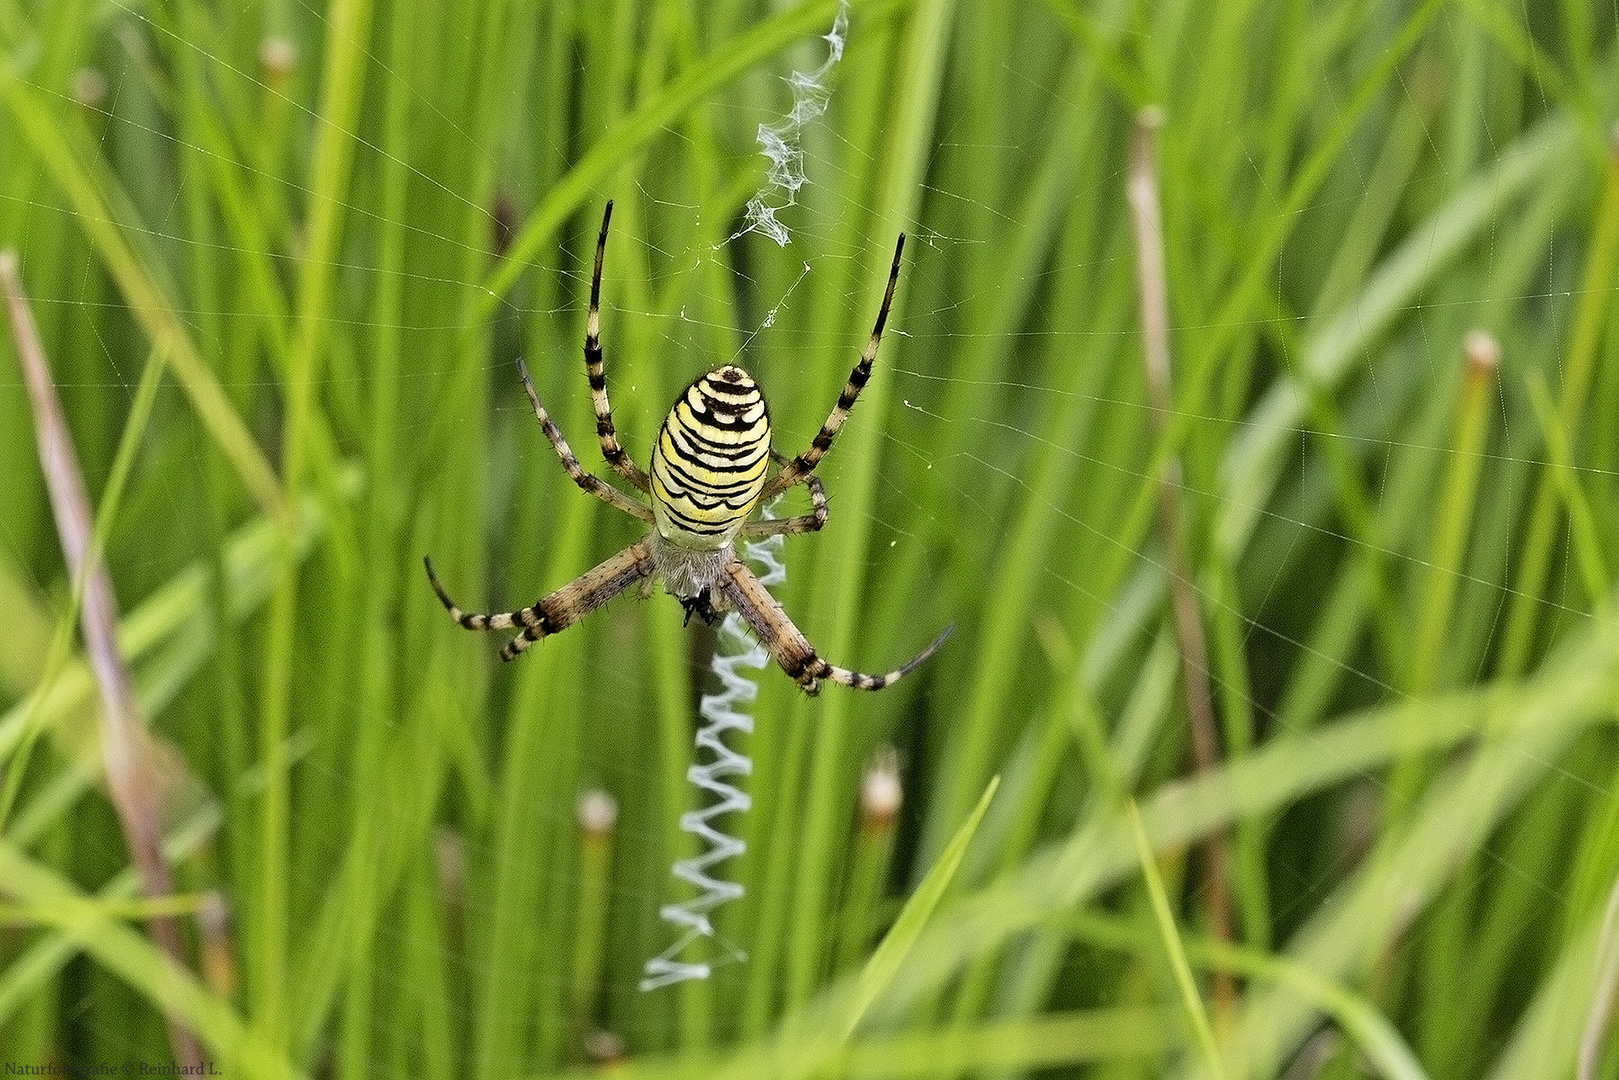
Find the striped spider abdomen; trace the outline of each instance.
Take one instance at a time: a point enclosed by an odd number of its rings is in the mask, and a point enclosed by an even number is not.
[[[754,510],[765,485],[771,434],[767,407],[757,384],[742,368],[728,364],[699,376],[676,400],[660,430],[651,459],[650,490],[655,526],[663,538],[680,547],[705,551],[719,550],[730,544]]]

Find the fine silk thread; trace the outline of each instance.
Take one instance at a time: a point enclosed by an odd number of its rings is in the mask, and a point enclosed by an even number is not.
[[[712,668],[723,689],[702,696],[699,711],[704,722],[696,734],[694,758],[708,754],[708,761],[695,760],[686,774],[690,782],[712,798],[705,806],[682,814],[680,829],[699,838],[704,847],[698,854],[674,863],[671,873],[699,890],[691,900],[663,905],[659,915],[681,933],[669,949],[646,963],[640,986],[644,992],[692,979],[706,979],[712,972],[712,962],[681,962],[677,957],[699,938],[716,938],[708,915],[721,904],[743,896],[743,885],[714,878],[709,871],[720,863],[745,851],[745,843],[715,826],[716,819],[728,813],[748,810],[752,799],[728,780],[751,774],[752,760],[725,745],[727,732],[752,733],[754,721],[747,708],[757,696],[757,683],[741,669],[762,670],[771,662],[767,650],[751,637],[743,620],[734,611],[727,614],[719,627]],[[757,568],[760,582],[769,587],[785,580],[786,572],[779,555],[784,537],[777,535],[744,545],[744,556]],[[746,954],[728,942],[722,962],[745,962]],[[771,507],[763,515],[771,518]]]

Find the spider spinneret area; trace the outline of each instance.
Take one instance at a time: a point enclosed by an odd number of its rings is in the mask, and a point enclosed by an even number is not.
[[[646,597],[656,579],[692,613],[710,622],[726,611],[737,610],[781,668],[812,695],[823,678],[866,691],[883,689],[909,673],[935,652],[954,628],[948,625],[921,653],[888,674],[872,675],[837,667],[824,661],[735,551],[736,540],[818,531],[829,517],[825,492],[813,471],[829,448],[870,375],[897,282],[905,235],[899,236],[886,289],[872,335],[832,411],[808,449],[790,461],[772,453],[769,414],[761,389],[745,369],[729,363],[696,378],[674,402],[659,432],[648,473],[641,470],[619,444],[613,424],[599,336],[600,283],[612,203],[607,203],[596,248],[584,351],[601,448],[613,471],[650,499],[650,507],[585,471],[540,401],[525,366],[519,361],[522,383],[541,426],[571,478],[582,489],[651,526],[648,535],[529,607],[506,613],[482,614],[462,612],[440,585],[429,559],[423,559],[431,586],[453,618],[468,630],[520,630],[499,654],[510,661],[541,638],[560,631],[634,584]],[[792,518],[749,520],[758,505],[801,483],[810,491],[811,513]],[[771,459],[783,464],[775,476],[766,476]]]

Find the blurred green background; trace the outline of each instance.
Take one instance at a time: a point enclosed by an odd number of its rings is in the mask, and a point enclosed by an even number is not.
[[[101,783],[100,726],[10,334],[0,357],[0,1061],[28,1065],[171,1061],[165,1008],[193,1030],[220,1071],[241,1076],[504,1078],[615,1064],[624,1076],[1575,1077],[1619,1075],[1605,1032],[1619,950],[1603,920],[1619,865],[1619,621],[1612,598],[1619,501],[1619,329],[1608,318],[1619,238],[1617,16],[1603,2],[851,2],[844,49],[800,138],[806,184],[780,213],[790,245],[738,230],[755,193],[780,206],[755,135],[794,108],[789,73],[823,67],[836,3],[121,2],[0,0],[0,248],[15,248],[98,516],[152,749],[186,943],[183,967],[147,944],[125,841]],[[786,541],[783,604],[827,660],[884,672],[954,621],[949,644],[907,681],[874,696],[831,685],[809,700],[775,667],[760,674],[747,811],[721,819],[748,849],[719,868],[745,895],[716,910],[713,977],[644,994],[641,966],[676,940],[658,909],[692,895],[669,866],[697,849],[678,819],[700,801],[686,777],[713,638],[666,596],[622,598],[509,666],[444,616],[419,569],[424,552],[467,607],[509,611],[635,540],[640,526],[574,488],[538,429],[515,375],[519,354],[586,467],[604,477],[580,354],[595,226],[614,198],[602,325],[620,438],[642,464],[674,392],[710,365],[738,359],[766,390],[781,451],[809,443],[866,339],[898,231],[910,240],[876,374],[820,471],[831,499],[826,531]],[[1157,105],[1174,406],[1149,408],[1127,182],[1136,114]],[[1179,467],[1173,503],[1207,653],[1185,666],[1211,689],[1220,760],[1195,771],[1157,478]],[[861,812],[862,775],[897,767],[904,800],[897,817]],[[583,831],[575,804],[589,790],[616,801],[610,829]]]

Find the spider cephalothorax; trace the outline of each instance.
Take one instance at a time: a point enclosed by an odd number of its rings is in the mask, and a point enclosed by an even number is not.
[[[467,629],[521,629],[501,651],[502,659],[511,660],[541,638],[564,628],[637,582],[645,595],[658,578],[691,614],[710,622],[720,613],[736,609],[781,667],[809,693],[816,694],[821,678],[866,690],[883,689],[916,668],[940,646],[953,628],[948,625],[928,647],[900,668],[880,676],[839,668],[822,660],[772,596],[735,553],[736,540],[820,530],[827,518],[826,495],[813,471],[828,449],[869,377],[897,282],[904,236],[899,237],[884,298],[870,340],[829,417],[808,449],[790,461],[771,453],[769,413],[759,386],[739,365],[725,365],[699,376],[674,402],[654,446],[649,475],[633,463],[616,439],[599,341],[599,303],[602,266],[612,206],[608,202],[597,242],[584,349],[602,453],[614,470],[652,501],[649,507],[585,471],[540,402],[526,368],[519,362],[522,381],[540,424],[574,482],[591,494],[652,526],[649,535],[529,607],[501,614],[464,613],[441,588],[429,560],[424,560],[432,588],[452,616]],[[748,520],[758,505],[803,482],[811,496],[812,512],[793,518]],[[781,462],[780,472],[766,477],[770,460]]]

